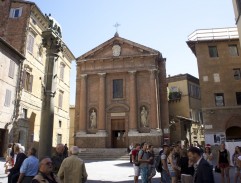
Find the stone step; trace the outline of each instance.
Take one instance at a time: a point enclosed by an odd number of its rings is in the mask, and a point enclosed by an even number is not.
[[[129,160],[129,155],[126,150],[126,148],[88,148],[84,149],[80,149],[79,157],[84,160]]]

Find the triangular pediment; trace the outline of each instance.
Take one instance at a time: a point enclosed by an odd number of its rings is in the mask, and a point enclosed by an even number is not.
[[[84,61],[95,59],[100,59],[117,58],[134,57],[139,56],[158,55],[161,53],[160,52],[151,48],[142,45],[131,41],[120,37],[118,36],[114,36],[114,37],[110,39],[98,46],[84,54],[76,59],[77,61],[86,60]]]

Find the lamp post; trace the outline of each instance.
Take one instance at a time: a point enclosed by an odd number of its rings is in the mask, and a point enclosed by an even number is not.
[[[49,26],[47,30],[43,31],[42,35],[43,39],[43,45],[46,49],[46,57],[44,77],[43,97],[42,104],[41,121],[40,128],[39,151],[39,157],[47,156],[51,156],[52,144],[53,131],[54,117],[54,100],[56,92],[56,66],[56,62],[59,57],[59,52],[62,52],[64,47],[63,43],[61,39],[61,29],[59,25],[52,17],[46,16],[49,23]]]

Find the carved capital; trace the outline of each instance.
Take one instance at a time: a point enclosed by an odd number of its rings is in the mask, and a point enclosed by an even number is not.
[[[135,76],[137,71],[133,70],[135,71],[128,71],[128,72],[131,76]]]
[[[87,78],[87,74],[81,74],[80,77],[82,79],[86,79]]]
[[[99,77],[101,78],[105,78],[106,77],[106,73],[98,73]]]
[[[46,52],[49,53],[56,53],[63,52],[63,50],[65,46],[63,42],[60,37],[56,36],[52,31],[48,30],[46,31],[43,32],[42,46],[46,48]]]

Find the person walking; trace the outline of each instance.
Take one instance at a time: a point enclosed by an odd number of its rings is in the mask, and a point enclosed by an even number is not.
[[[163,151],[161,155],[162,170],[161,173],[161,182],[164,183],[171,183],[171,178],[167,163],[167,158],[169,155],[169,146],[166,144],[164,144],[163,147]]]
[[[38,157],[37,159],[36,154],[37,150],[33,147],[28,150],[28,158],[25,159],[22,164],[20,170],[20,175],[17,183],[29,183],[38,172],[38,168],[39,162]]]
[[[142,182],[143,183],[148,183],[148,166],[150,162],[152,159],[152,157],[149,157],[148,153],[147,152],[147,148],[148,144],[144,142],[144,143],[141,144],[141,149],[138,154],[138,162],[140,162],[140,171]]]
[[[219,152],[218,153],[218,162],[217,160],[218,164],[217,167],[221,169],[221,183],[225,183],[225,178],[226,176],[227,183],[230,183],[229,169],[230,167],[230,156],[229,151],[225,148],[225,144],[223,143],[221,143]]]
[[[202,159],[202,153],[199,148],[195,147],[191,147],[188,151],[188,156],[189,160],[193,162],[194,164],[194,168],[193,183],[214,183],[214,179],[212,167],[210,165],[203,157]]]
[[[88,180],[87,179],[88,174],[87,174],[84,161],[77,156],[79,152],[79,148],[77,146],[73,146],[70,151],[70,153],[71,155],[65,159],[63,161],[60,167],[58,174],[58,176],[63,183],[84,183]]]
[[[64,153],[64,145],[62,144],[57,144],[57,145],[55,149],[56,152],[54,154],[51,158],[52,159],[53,167],[53,172],[57,175],[58,172],[62,162],[65,158]]]
[[[238,167],[237,163],[238,161],[238,157],[241,156],[241,148],[238,146],[236,146],[235,149],[235,151],[232,157],[233,164],[235,168],[235,170],[234,183],[237,183],[239,178],[241,179],[241,173],[240,175],[241,168],[239,167]]]
[[[153,150],[154,146],[152,145],[148,145],[148,147],[147,151],[150,158],[151,159],[148,166],[148,183],[149,183],[153,182],[150,180],[156,175],[155,162],[155,157],[154,148]]]
[[[40,159],[39,167],[39,171],[38,173],[33,179],[31,183],[60,183],[59,179],[58,178],[53,172],[53,166],[52,161],[50,157],[44,157]]]
[[[138,183],[138,178],[140,174],[139,165],[137,161],[136,163],[136,158],[138,161],[138,154],[140,150],[140,145],[141,144],[137,143],[135,144],[135,148],[131,151],[132,155],[132,159],[134,171],[134,183]]]
[[[14,147],[14,164],[13,168],[9,169],[8,179],[8,183],[10,183],[14,182],[14,183],[18,181],[18,179],[20,172],[20,168],[23,162],[27,157],[23,152],[20,152],[20,150],[21,144],[16,143]]]
[[[203,153],[203,157],[213,168],[213,162],[212,164],[213,159],[213,155],[211,151],[211,148],[208,146],[205,147],[205,152]]]

